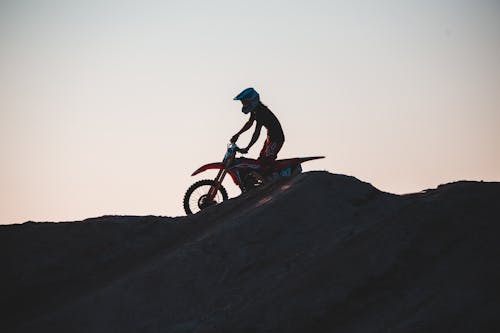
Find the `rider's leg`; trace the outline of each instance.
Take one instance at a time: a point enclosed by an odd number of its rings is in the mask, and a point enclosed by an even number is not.
[[[262,167],[262,173],[267,174],[265,173],[269,172],[273,164],[277,157],[277,154],[283,146],[283,142],[276,141],[272,141],[268,136],[260,153],[259,160]]]

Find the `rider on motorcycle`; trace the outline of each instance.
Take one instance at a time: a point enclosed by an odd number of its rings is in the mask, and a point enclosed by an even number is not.
[[[276,158],[284,142],[284,134],[280,123],[275,115],[260,100],[259,94],[252,88],[247,88],[235,97],[234,100],[240,100],[242,104],[242,112],[246,114],[250,113],[250,117],[241,130],[230,139],[231,143],[235,143],[238,139],[240,135],[252,127],[255,120],[256,126],[250,142],[246,148],[241,149],[241,153],[247,153],[248,151],[258,139],[260,135],[261,128],[265,127],[267,131],[267,137],[259,156],[259,159],[263,167],[269,166]]]

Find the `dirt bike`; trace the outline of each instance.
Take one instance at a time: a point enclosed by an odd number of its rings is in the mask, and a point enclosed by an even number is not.
[[[187,215],[193,214],[228,199],[228,195],[226,189],[221,185],[225,177],[228,173],[236,185],[241,189],[242,193],[252,190],[282,177],[289,177],[301,173],[302,171],[301,163],[312,160],[323,158],[325,156],[320,156],[284,159],[274,161],[271,165],[263,166],[259,160],[242,157],[236,157],[236,153],[241,153],[241,149],[235,143],[229,143],[222,162],[211,163],[204,165],[195,171],[192,176],[199,174],[207,170],[214,169],[219,169],[218,173],[215,179],[204,179],[196,182],[187,189],[183,201],[184,209]]]

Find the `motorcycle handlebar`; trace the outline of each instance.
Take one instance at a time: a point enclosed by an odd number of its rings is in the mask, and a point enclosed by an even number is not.
[[[241,153],[243,154],[245,153],[242,153],[242,149],[239,147],[234,143],[229,143],[228,145],[228,149],[234,149],[235,152]]]

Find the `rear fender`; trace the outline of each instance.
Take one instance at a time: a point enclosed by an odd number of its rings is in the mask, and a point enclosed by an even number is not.
[[[322,159],[326,157],[324,156],[312,156],[314,157],[309,157],[299,158],[300,162],[301,163],[309,161],[318,159]]]
[[[286,168],[295,166],[308,161],[324,158],[323,156],[314,156],[314,157],[294,158],[278,160],[276,160],[273,166],[273,169],[278,171]]]
[[[194,176],[208,170],[214,169],[218,169],[219,170],[224,169],[224,164],[219,162],[215,162],[217,163],[210,163],[202,166],[195,171],[193,172],[191,176]],[[230,170],[227,170],[233,181],[238,187],[239,185],[238,178],[234,172]]]

